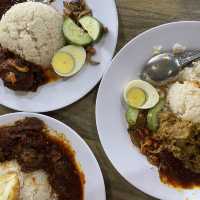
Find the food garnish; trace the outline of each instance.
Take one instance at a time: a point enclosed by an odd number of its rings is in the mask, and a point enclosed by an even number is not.
[[[73,72],[75,66],[75,62],[73,57],[69,54],[65,52],[57,52],[54,56],[52,60],[52,65],[56,73],[57,73],[61,76],[67,76]]]
[[[135,107],[137,108],[141,106],[145,103],[146,99],[146,95],[144,91],[144,90],[141,89],[136,87],[133,87],[128,90],[126,96],[127,94],[127,99],[128,105],[133,106],[131,107]]]
[[[55,55],[53,60],[52,61],[52,65],[56,73],[58,73],[58,75],[68,77],[73,75],[79,72],[84,65],[86,60],[86,52],[84,48],[80,46],[73,45],[69,45],[60,49],[56,55]],[[71,63],[71,67],[73,67],[74,68],[70,70],[72,71],[66,71],[66,67],[65,65],[67,64],[64,58],[64,61],[63,58],[63,54],[65,58],[65,54],[71,55],[70,56],[70,60],[71,58],[73,59],[73,63]],[[65,72],[63,73],[64,68],[65,68]],[[58,68],[63,68],[59,70]],[[59,58],[62,57],[62,60]],[[62,69],[62,73],[61,71]]]
[[[130,106],[126,112],[126,119],[129,125],[132,126],[130,125],[135,125],[139,114],[139,110],[131,107]]]
[[[152,85],[147,82],[140,80],[134,80],[130,82],[129,82],[125,88],[123,93],[124,99],[127,104],[128,105],[135,108],[144,109],[148,109],[153,107],[158,103],[159,99],[159,95],[157,91]]]
[[[91,15],[92,15],[92,11],[87,5],[85,1],[86,0],[65,0],[64,3],[64,15],[67,17],[69,17],[76,21],[77,21],[82,17],[88,15],[86,16]]]
[[[87,33],[75,23],[72,19],[68,17],[68,18],[65,19],[63,26],[63,31],[66,38],[70,43],[83,46],[90,44],[92,41],[92,39],[88,33]]]
[[[147,124],[148,128],[152,131],[156,131],[158,129],[159,123],[159,116],[158,116],[160,112],[163,108],[165,103],[165,100],[164,99],[160,99],[159,103],[154,107],[148,111],[147,118]]]
[[[91,16],[84,16],[86,17],[82,17],[79,21],[79,22],[81,25],[88,33],[93,40],[95,42],[101,38],[103,31],[102,33],[103,28],[100,22],[95,18]]]
[[[89,64],[93,65],[97,65],[101,63],[98,61],[93,60],[93,56],[95,55],[96,51],[90,51],[90,49],[94,49],[93,45],[94,43],[99,41],[107,32],[108,34],[108,28],[104,27],[102,23],[97,19],[93,16],[92,11],[87,5],[85,1],[86,0],[75,0],[71,1],[65,1],[64,4],[64,15],[66,19],[70,18],[79,28],[89,35],[92,40],[89,45],[85,45],[86,53],[87,53],[86,60]],[[78,41],[79,45],[80,41]]]
[[[100,62],[93,60],[93,56],[96,54],[96,49],[94,47],[90,46],[89,45],[86,49],[86,62],[87,62],[92,65],[96,65],[100,64]]]
[[[67,45],[69,46],[66,46],[60,49],[59,51],[61,52],[65,52],[69,54],[74,58],[75,62],[75,70],[76,72],[80,71],[80,70],[83,66],[85,64],[86,58],[86,51],[83,47],[79,46],[71,45]]]

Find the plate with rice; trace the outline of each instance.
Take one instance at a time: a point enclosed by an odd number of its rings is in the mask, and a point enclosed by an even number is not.
[[[18,0],[20,1],[4,1],[0,8],[0,15],[1,17],[0,26],[0,104],[19,111],[38,112],[46,112],[62,108],[76,102],[94,88],[110,65],[117,42],[118,32],[118,19],[116,7],[114,0],[104,1],[87,0],[71,1],[58,0],[50,1],[33,1]],[[104,10],[104,14],[102,16],[102,10]]]
[[[29,199],[36,200],[90,200],[94,199],[99,200],[106,200],[104,181],[100,168],[93,154],[85,142],[70,128],[57,120],[40,114],[24,113],[15,113],[1,116],[0,119],[0,199],[5,200],[25,200]]]
[[[194,199],[200,199],[199,181],[200,174],[199,165],[200,151],[199,153],[200,129],[200,106],[199,102],[200,94],[200,64],[199,60],[194,61],[179,71],[178,75],[162,83],[157,82],[142,78],[141,73],[147,62],[154,54],[169,52],[178,57],[183,57],[200,50],[199,43],[200,23],[195,21],[182,21],[162,25],[151,29],[139,35],[127,44],[114,59],[110,68],[105,75],[100,86],[97,99],[96,116],[97,127],[102,145],[108,157],[114,166],[118,171],[128,182],[144,192],[156,198],[165,200]]]

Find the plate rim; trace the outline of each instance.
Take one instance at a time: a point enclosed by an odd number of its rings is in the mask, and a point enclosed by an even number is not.
[[[96,119],[96,123],[98,135],[101,144],[104,152],[106,156],[109,160],[112,165],[116,170],[121,177],[128,183],[133,187],[137,188],[140,192],[144,193],[152,197],[157,198],[162,200],[160,196],[156,194],[153,194],[149,192],[143,190],[143,188],[139,187],[136,182],[132,183],[131,182],[119,169],[112,159],[112,157],[109,150],[105,148],[104,140],[102,135],[101,132],[101,127],[100,123],[101,119],[100,120],[99,113],[100,105],[101,103],[100,98],[102,95],[104,82],[107,76],[107,75],[112,68],[113,63],[118,59],[124,50],[128,47],[138,39],[144,35],[148,34],[150,32],[158,30],[161,28],[164,28],[168,26],[172,26],[178,24],[199,24],[200,26],[200,21],[194,20],[179,20],[181,21],[177,21],[166,23],[160,24],[162,25],[155,26],[144,31],[140,33],[134,37],[120,49],[114,57],[110,66],[104,74],[99,87],[96,100],[95,113]]]
[[[10,113],[2,115],[0,115],[0,121],[1,119],[1,118],[5,118],[9,119],[10,115],[12,117],[20,118],[21,117],[39,117],[37,118],[48,120],[49,122],[53,121],[57,124],[61,126],[65,127],[66,131],[67,129],[69,133],[70,132],[75,135],[75,136],[82,144],[87,151],[89,156],[93,159],[97,166],[99,173],[102,183],[102,187],[104,199],[102,200],[106,200],[106,192],[105,183],[102,171],[98,161],[93,152],[89,146],[84,140],[76,131],[66,124],[55,118],[42,114],[31,112],[13,112],[15,113]],[[73,150],[75,151],[75,155],[76,153],[76,149],[71,145]],[[70,142],[69,143],[71,142],[69,138],[68,139],[66,135],[66,139]],[[82,162],[77,159],[77,162],[80,162],[80,165],[81,163]],[[85,197],[84,200],[86,200]],[[83,172],[84,174],[84,171]]]
[[[43,113],[60,110],[61,109],[69,106],[77,102],[83,98],[96,87],[96,85],[100,82],[104,75],[107,71],[111,65],[113,57],[115,53],[117,47],[119,35],[119,18],[118,11],[117,7],[116,0],[109,0],[113,5],[113,10],[115,14],[114,16],[116,24],[116,29],[115,31],[116,37],[114,41],[115,46],[114,44],[112,51],[111,52],[111,59],[109,60],[108,61],[105,66],[105,69],[101,75],[95,82],[92,87],[88,90],[83,91],[80,96],[72,99],[70,103],[61,105],[59,106],[55,106],[50,109],[43,109],[45,110],[39,109],[33,109],[31,110],[23,109],[15,108],[17,107],[11,105],[11,106],[5,103],[6,102],[2,103],[0,100],[0,105],[4,106],[5,107],[9,108],[16,111],[23,112],[39,113]]]

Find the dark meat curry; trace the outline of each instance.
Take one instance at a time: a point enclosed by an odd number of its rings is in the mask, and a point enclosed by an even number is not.
[[[19,163],[23,172],[32,172],[38,170],[43,170],[47,173],[49,182],[57,196],[58,196],[58,200],[83,200],[84,190],[84,176],[76,162],[74,153],[70,146],[65,142],[57,137],[50,135],[48,130],[44,123],[40,120],[36,118],[25,118],[24,120],[18,121],[12,126],[5,126],[0,128],[0,162],[15,160]]]
[[[44,70],[42,67],[30,62],[26,61],[18,56],[10,52],[6,49],[4,49],[0,48],[0,77],[3,81],[4,85],[9,88],[16,91],[31,91],[33,92],[37,90],[40,86],[49,82],[55,81],[59,79],[59,78],[54,71],[50,68]],[[17,3],[27,2],[25,1],[27,0],[1,0],[0,3],[0,17],[12,6]]]
[[[44,69],[40,66],[22,59],[18,56],[5,49],[1,48],[0,49],[0,78],[2,79],[5,86],[13,90],[20,91],[35,91],[39,88],[38,87],[46,83],[57,80],[59,79],[57,75],[54,73],[52,69],[48,68],[49,69]]]
[[[36,91],[39,86],[47,82],[47,78],[43,72],[42,68],[34,64],[21,59],[17,56],[7,50],[1,48],[0,51],[0,78],[2,78],[4,85],[9,88],[13,90],[22,91]]]

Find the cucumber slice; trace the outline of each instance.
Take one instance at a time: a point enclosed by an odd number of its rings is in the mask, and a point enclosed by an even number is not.
[[[86,16],[82,17],[79,21],[79,22],[82,26],[88,33],[93,40],[94,41],[96,41],[101,37],[102,33],[102,26],[100,22],[95,18],[91,16]]]
[[[74,74],[79,72],[85,63],[86,59],[86,52],[84,48],[80,46],[73,45],[69,45],[67,46],[66,46],[60,49],[59,52],[64,52],[69,54],[74,58],[75,62],[75,67],[73,73],[71,73],[71,75],[75,75]]]
[[[61,76],[66,77],[70,76],[70,74],[72,74],[75,68],[75,63],[74,59],[70,54],[63,52],[57,52],[54,56],[52,60],[52,65],[54,70],[57,74]]]
[[[126,117],[126,119],[129,125],[132,126],[130,125],[135,125],[139,114],[139,110],[131,107],[129,107],[125,115]]]
[[[63,31],[65,36],[70,43],[76,44],[82,46],[84,46],[90,44],[92,42],[92,38],[90,37],[88,33],[87,33],[75,23],[72,19],[68,17],[64,22],[63,27]]]
[[[154,107],[148,111],[147,118],[147,125],[150,130],[155,131],[157,130],[159,126],[158,115],[160,113],[164,106],[165,102],[165,100],[164,99],[160,99],[159,103]]]

